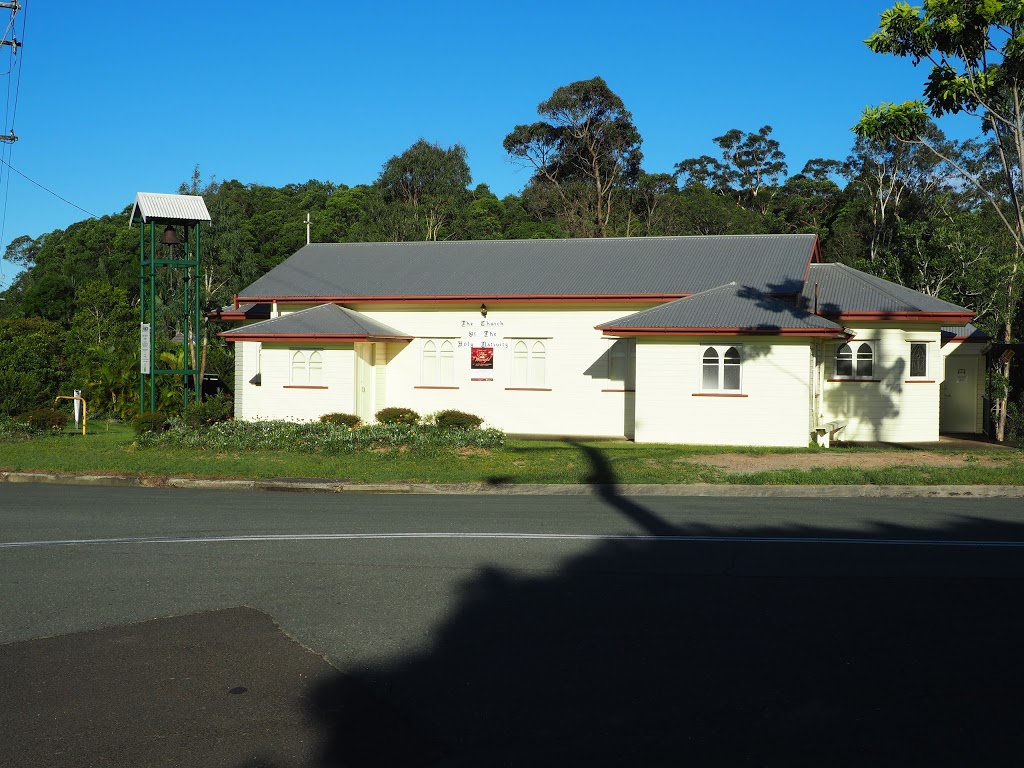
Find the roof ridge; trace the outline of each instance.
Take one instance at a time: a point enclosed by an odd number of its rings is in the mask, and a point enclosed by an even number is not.
[[[817,236],[812,233],[743,233],[739,234],[691,235],[629,236],[599,237],[527,238],[509,238],[499,239],[427,241],[418,240],[408,241],[372,241],[308,243],[303,246],[348,246],[381,245],[397,246],[464,245],[475,245],[501,243],[535,244],[561,242],[655,241],[678,240],[701,240],[759,238],[782,239],[813,238]]]

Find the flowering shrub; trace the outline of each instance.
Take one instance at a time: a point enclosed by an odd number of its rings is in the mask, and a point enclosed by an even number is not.
[[[162,434],[145,433],[139,436],[137,444],[140,448],[170,446],[210,450],[279,450],[283,451],[334,454],[365,450],[406,450],[423,451],[468,447],[491,448],[501,447],[505,440],[504,432],[496,429],[454,430],[425,425],[375,424],[352,428],[328,423],[300,423],[281,421],[233,421],[215,423],[206,428],[192,430],[179,421]]]
[[[0,416],[0,441],[15,442],[13,441],[27,440],[40,435],[47,433],[47,430],[40,429],[27,422],[16,420],[8,417]]]
[[[416,425],[420,420],[420,415],[415,411],[411,409],[403,407],[387,407],[378,411],[375,415],[376,420],[382,424],[389,424]]]
[[[359,425],[360,419],[357,415],[344,413],[329,413],[321,416],[319,420],[324,423],[328,423],[341,426],[350,427],[355,427]]]

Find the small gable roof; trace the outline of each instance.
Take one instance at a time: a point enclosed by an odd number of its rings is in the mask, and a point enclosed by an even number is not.
[[[968,322],[976,314],[970,310],[840,264],[811,264],[803,291],[804,305],[823,316],[843,320],[900,319],[945,321],[947,325],[958,325]]]
[[[680,299],[597,326],[606,335],[733,335],[759,334],[837,337],[844,334],[842,326],[766,294],[756,289],[733,282],[695,295]]]
[[[413,336],[406,334],[355,311],[332,304],[324,304],[218,334],[231,341],[265,341],[269,342],[312,341],[335,342],[379,340],[411,340]]]
[[[187,224],[205,221],[212,221],[202,196],[138,192],[129,221],[147,223],[151,222],[173,224]]]
[[[398,299],[448,300],[649,298],[666,300],[696,293],[736,280],[771,295],[798,296],[810,262],[818,258],[818,241],[816,235],[738,235],[718,236],[491,241],[308,244],[238,294],[241,302],[294,301],[343,301]]]

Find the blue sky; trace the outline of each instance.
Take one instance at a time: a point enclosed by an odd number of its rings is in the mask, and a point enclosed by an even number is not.
[[[446,146],[464,144],[475,183],[487,183],[498,196],[521,191],[529,174],[509,161],[501,140],[517,124],[537,120],[536,106],[562,84],[601,75],[627,105],[642,136],[646,171],[670,173],[681,159],[717,152],[712,138],[734,127],[748,132],[770,123],[794,174],[812,157],[845,158],[854,140],[850,131],[865,105],[919,97],[926,71],[906,61],[871,54],[863,44],[892,0],[739,0],[721,5],[693,0],[483,3],[455,1],[364,3],[312,0],[291,3],[227,0],[162,3],[23,0],[16,29],[25,27],[19,83],[0,78],[0,94],[7,93],[3,134],[10,131],[17,84],[16,145],[0,145],[1,156],[20,172],[92,214],[114,214],[133,202],[137,191],[174,192],[198,164],[204,177],[277,186],[317,179],[352,185],[373,182],[385,161],[421,138]],[[5,167],[0,174],[0,253],[18,235],[38,236],[88,217]],[[940,123],[953,136],[970,135],[976,126],[961,121]],[[10,48],[0,49],[0,71],[6,71]],[[0,262],[8,284],[16,267]]]

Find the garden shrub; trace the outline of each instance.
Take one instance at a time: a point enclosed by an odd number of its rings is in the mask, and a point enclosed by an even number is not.
[[[131,425],[136,435],[140,435],[147,433],[161,434],[165,431],[167,424],[167,419],[166,415],[160,412],[152,412],[150,413],[136,414],[132,420]]]
[[[41,430],[37,429],[26,422],[17,421],[14,419],[0,415],[0,441],[17,441],[30,439],[41,434]]]
[[[445,429],[477,429],[483,423],[483,419],[475,415],[457,410],[445,410],[437,413],[434,418],[434,422],[437,427]]]
[[[358,416],[352,414],[342,413],[329,413],[321,416],[319,420],[322,423],[353,428],[359,426],[360,420]]]
[[[49,408],[39,408],[18,416],[16,420],[29,424],[32,428],[43,431],[48,430],[59,431],[63,430],[67,423],[69,418],[66,413]]]
[[[233,401],[221,393],[202,401],[189,404],[182,413],[182,420],[188,428],[196,429],[206,427],[214,423],[230,420],[233,416]]]
[[[504,445],[505,434],[497,429],[442,429],[435,426],[374,424],[341,430],[330,424],[277,421],[231,421],[212,424],[208,429],[194,430],[174,426],[162,434],[142,434],[136,442],[140,448],[167,446],[216,451],[275,450],[296,453],[318,453],[334,455],[357,451],[401,451],[428,452],[469,447],[498,448]]]
[[[1005,438],[1019,444],[1024,445],[1024,395],[1016,402],[1010,400],[1007,404],[1007,416],[1006,423]]]
[[[388,407],[378,411],[375,415],[377,420],[380,424],[391,425],[415,425],[419,423],[420,419],[420,415],[411,409],[402,407]]]

